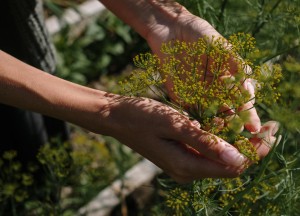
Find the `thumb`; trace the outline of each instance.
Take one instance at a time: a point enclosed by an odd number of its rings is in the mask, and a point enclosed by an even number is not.
[[[249,92],[251,101],[249,101],[240,108],[239,109],[240,112],[245,112],[248,116],[248,120],[245,124],[246,129],[251,132],[255,133],[259,132],[259,131],[261,127],[261,122],[256,110],[254,106],[255,100],[255,95],[254,80],[248,79],[244,82],[243,87],[243,88]]]

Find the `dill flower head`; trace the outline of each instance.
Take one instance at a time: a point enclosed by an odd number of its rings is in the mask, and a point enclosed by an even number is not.
[[[184,209],[188,207],[189,201],[189,196],[188,192],[177,187],[169,192],[166,199],[166,203],[167,207],[168,207],[174,211],[177,216],[179,216],[183,215]]]
[[[250,102],[254,105],[254,101],[268,103],[273,103],[280,96],[276,91],[276,86],[281,77],[281,70],[279,66],[275,65],[256,65],[252,58],[258,51],[255,47],[255,40],[249,34],[240,33],[230,36],[228,40],[220,37],[205,38],[200,38],[195,42],[188,42],[175,40],[162,44],[161,51],[164,55],[164,59],[159,59],[156,55],[149,53],[137,55],[134,59],[134,63],[137,68],[130,77],[121,83],[123,87],[123,92],[128,95],[138,96],[145,93],[146,91],[150,91],[158,96],[165,102],[173,107],[183,113],[188,113],[190,118],[198,121],[203,129],[220,137],[234,144],[244,154],[251,160],[255,162],[259,159],[255,154],[255,150],[246,137],[242,136],[243,126],[248,119],[247,110],[241,109],[243,105]],[[248,85],[254,86],[249,90]],[[256,91],[256,96],[254,96],[254,88]],[[216,119],[223,120],[218,122]]]

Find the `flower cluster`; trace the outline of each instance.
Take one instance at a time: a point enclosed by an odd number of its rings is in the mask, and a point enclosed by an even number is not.
[[[252,180],[251,178],[244,178],[238,177],[233,179],[212,179],[210,178],[199,181],[195,181],[190,187],[183,186],[179,186],[169,191],[166,197],[166,205],[173,210],[174,215],[225,215],[220,212],[229,205],[234,209],[236,215],[248,215],[246,216],[254,215],[253,210],[254,208],[256,213],[263,212],[266,210],[266,206],[268,206],[267,215],[279,215],[279,207],[261,199],[265,196],[268,195],[270,199],[275,198],[280,192],[276,185],[272,184],[274,179],[269,182],[261,182],[249,189],[249,185]],[[249,193],[244,193],[245,190]],[[264,215],[263,213],[258,215]]]
[[[163,44],[161,50],[165,59],[159,59],[156,55],[148,53],[135,57],[134,62],[137,68],[129,78],[121,83],[125,94],[139,96],[149,90],[157,95],[167,104],[200,123],[202,129],[219,137],[231,143],[253,163],[258,162],[259,158],[255,149],[249,140],[251,135],[244,131],[244,124],[248,121],[249,115],[248,110],[254,107],[254,101],[268,103],[276,101],[280,95],[276,92],[276,87],[281,77],[281,68],[277,65],[256,65],[253,59],[259,51],[255,47],[255,40],[248,34],[239,33],[231,36],[227,40],[220,38],[199,38],[197,42],[171,41]],[[234,208],[238,205],[244,205],[255,204],[267,189],[262,192],[253,186],[251,195],[245,194],[241,196],[240,203],[233,203],[236,195],[244,192],[249,179],[236,178],[232,180],[223,179],[219,180],[208,179],[194,182],[189,190],[177,186],[169,192],[166,203],[168,207],[172,209],[175,215],[181,215],[190,211],[199,212],[204,211],[213,215],[212,209],[219,209],[215,206],[223,207],[229,205]],[[242,215],[251,215],[251,208],[248,209]],[[251,108],[243,109],[244,104],[251,104]]]
[[[3,153],[2,157],[0,157],[0,189],[1,187],[0,196],[0,203],[5,203],[10,201],[16,205],[23,202],[27,199],[29,195],[27,190],[33,185],[33,174],[36,170],[36,167],[33,165],[28,165],[27,169],[22,166],[21,162],[16,160],[17,152],[13,150],[8,150]]]
[[[123,87],[123,92],[128,95],[139,96],[147,91],[151,91],[157,95],[166,103],[172,106],[183,113],[188,113],[189,117],[198,121],[203,129],[220,137],[231,143],[235,143],[235,146],[251,160],[256,163],[258,158],[252,145],[245,136],[240,134],[243,130],[243,126],[248,119],[248,111],[242,108],[244,104],[249,103],[254,104],[254,101],[274,102],[279,96],[276,90],[276,86],[281,77],[281,70],[279,66],[275,65],[254,65],[253,58],[258,51],[255,47],[255,40],[248,34],[239,33],[234,35],[230,36],[228,40],[220,37],[205,38],[199,38],[197,42],[172,41],[162,44],[161,51],[164,54],[165,58],[161,60],[156,55],[149,53],[137,55],[134,59],[134,63],[137,68],[130,77],[121,83]],[[255,97],[253,90],[249,90],[248,85],[252,85],[256,92]]]
[[[167,197],[166,204],[168,207],[174,210],[175,210],[175,214],[179,216],[182,216],[185,209],[186,208],[188,207],[189,203],[189,194],[188,192],[177,187],[169,192]]]

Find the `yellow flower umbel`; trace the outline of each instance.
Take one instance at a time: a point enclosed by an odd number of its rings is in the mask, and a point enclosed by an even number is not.
[[[267,65],[254,65],[252,58],[258,52],[256,48],[254,39],[248,34],[240,33],[230,36],[228,40],[221,38],[199,38],[196,42],[172,41],[162,44],[161,51],[165,57],[162,61],[156,55],[149,53],[137,55],[134,59],[134,63],[138,69],[135,70],[131,76],[122,83],[124,92],[129,95],[138,96],[150,90],[161,98],[164,102],[178,110],[188,113],[189,117],[198,121],[203,129],[220,137],[231,143],[235,143],[235,146],[251,160],[255,163],[258,159],[252,145],[245,137],[241,135],[241,128],[248,119],[247,110],[240,109],[242,105],[250,101],[254,101],[254,94],[248,91],[246,86],[249,82],[256,86],[256,93],[257,101],[272,102],[277,99],[279,95],[275,92],[275,87],[281,76],[281,71],[279,66],[275,65],[271,66]],[[216,119],[223,119],[223,122],[217,123]],[[166,97],[167,92],[171,98]]]
[[[259,158],[255,149],[249,139],[251,135],[244,131],[243,126],[248,119],[248,110],[240,108],[246,103],[254,104],[254,100],[265,104],[276,101],[280,95],[276,92],[276,87],[281,77],[281,68],[277,65],[256,65],[253,59],[259,51],[255,48],[255,40],[248,34],[239,33],[226,40],[222,38],[200,38],[195,42],[173,41],[162,44],[161,51],[165,57],[161,59],[150,53],[142,54],[135,57],[134,62],[137,68],[129,78],[122,83],[125,94],[135,96],[139,96],[146,92],[150,91],[160,97],[162,101],[176,109],[183,114],[200,123],[202,129],[210,133],[214,134],[232,144],[253,163],[258,162]],[[192,211],[196,216],[196,212],[205,212],[205,215],[214,215],[214,211],[233,203],[235,208],[235,197],[239,193],[244,191],[250,180],[237,178],[232,180],[221,180],[207,179],[193,182],[191,188],[187,191],[177,186],[168,192],[166,205],[173,211],[174,215],[182,215]],[[263,193],[254,188],[256,196],[239,195],[242,201],[236,204],[240,204],[247,209],[249,203],[254,204]],[[254,92],[247,87],[250,82],[256,90],[254,97]],[[243,215],[251,215],[250,210],[242,210]]]
[[[180,188],[175,188],[169,192],[166,201],[166,205],[174,211],[176,216],[183,216],[183,214],[184,210],[188,207],[189,203],[189,195],[187,191],[183,190]]]

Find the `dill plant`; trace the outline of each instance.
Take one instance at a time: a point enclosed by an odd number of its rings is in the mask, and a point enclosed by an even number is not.
[[[0,157],[0,215],[75,215],[78,209],[91,199],[110,182],[121,174],[115,160],[119,158],[117,150],[113,149],[108,149],[106,143],[110,142],[111,146],[120,146],[117,142],[112,144],[110,140],[103,139],[102,137],[96,139],[92,134],[88,134],[78,128],[74,128],[74,132],[69,142],[61,142],[59,138],[51,140],[51,142],[40,147],[36,159],[27,163],[21,162],[18,152],[14,150],[5,151]],[[126,157],[126,163],[121,164],[124,170],[129,167],[139,159],[133,159],[128,152],[121,156]]]
[[[249,34],[239,33],[231,36],[226,40],[222,38],[199,38],[197,42],[172,41],[162,44],[161,51],[164,55],[164,59],[159,59],[155,54],[147,53],[136,56],[134,62],[137,68],[128,78],[121,82],[124,94],[135,96],[142,96],[149,92],[155,95],[165,103],[174,108],[191,119],[199,122],[202,129],[218,136],[234,145],[243,154],[248,158],[250,163],[258,163],[259,159],[255,149],[251,143],[252,134],[243,129],[243,125],[247,123],[249,116],[249,109],[254,108],[254,102],[268,104],[273,103],[281,96],[276,88],[282,76],[280,65],[261,64],[255,64],[255,56],[259,56],[259,51],[255,46],[255,40]],[[179,185],[168,179],[165,184],[167,212],[174,215],[212,215],[232,213],[239,215],[251,215],[256,208],[256,213],[261,213],[265,211],[266,202],[260,202],[263,196],[272,196],[274,190],[274,195],[278,192],[270,179],[264,176],[271,157],[269,155],[255,171],[251,169],[240,177],[233,179],[207,179],[199,180],[187,185]],[[278,214],[279,208],[269,203],[269,214]],[[242,108],[245,103],[253,105],[246,109]],[[256,88],[255,97],[254,90],[246,86],[250,84]],[[273,149],[270,155],[275,154]],[[255,172],[256,178],[252,177]],[[261,180],[265,178],[269,181]]]
[[[272,103],[278,99],[279,95],[275,90],[275,86],[279,81],[281,77],[281,68],[277,65],[254,65],[251,59],[257,51],[254,40],[250,35],[239,33],[230,37],[227,42],[224,38],[199,38],[198,42],[171,41],[162,45],[161,52],[166,56],[162,61],[155,55],[150,53],[140,54],[134,58],[135,67],[138,67],[128,79],[122,82],[124,93],[129,95],[138,96],[142,94],[146,91],[150,91],[162,99],[162,101],[178,110],[183,114],[187,113],[190,118],[199,122],[202,129],[214,134],[232,143],[253,162],[257,162],[258,158],[252,145],[248,140],[249,134],[241,133],[243,125],[248,121],[248,110],[253,108],[253,106],[246,110],[241,108],[245,104],[250,102],[254,104],[254,100]],[[257,92],[254,98],[254,91],[247,89],[249,84],[257,86]],[[166,83],[172,84],[167,90],[164,87]],[[168,91],[171,92],[171,98],[166,97]],[[229,73],[233,70],[234,66],[234,74]]]
[[[299,106],[300,102],[299,91],[300,82],[299,78],[300,72],[299,62],[300,56],[299,37],[300,39],[300,21],[299,17],[300,11],[299,0],[262,0],[236,1],[224,0],[220,1],[206,0],[177,0],[182,4],[190,11],[208,21],[223,35],[227,37],[229,35],[236,32],[243,32],[248,33],[256,39],[260,52],[256,54],[257,58],[255,62],[272,64],[276,63],[281,65],[283,69],[283,77],[277,86],[280,96],[277,103],[267,104],[263,101],[257,103],[257,109],[262,120],[273,119],[280,122],[281,128],[282,140],[278,146],[272,150],[270,154],[257,166],[250,167],[242,178],[245,179],[249,178],[248,184],[244,185],[245,190],[231,196],[232,202],[218,214],[222,215],[228,213],[235,215],[246,215],[245,212],[249,211],[248,214],[257,215],[300,215],[300,153],[299,149],[300,143],[300,110]],[[256,202],[243,204],[249,196],[256,197]],[[237,207],[229,209],[228,206],[232,206],[235,202]],[[209,215],[209,210],[207,214],[203,209],[200,214],[204,214]],[[215,209],[213,205],[208,209]],[[258,190],[260,195],[255,194]],[[252,188],[256,188],[255,192]]]
[[[29,195],[28,190],[32,188],[34,182],[33,175],[37,168],[32,164],[25,168],[21,162],[14,160],[17,156],[17,152],[14,150],[9,150],[5,152],[0,157],[0,189],[1,187],[0,194],[0,214],[3,215],[9,211],[10,211],[12,215],[17,215],[19,207],[24,201],[28,199]],[[7,209],[9,205],[12,209]]]

